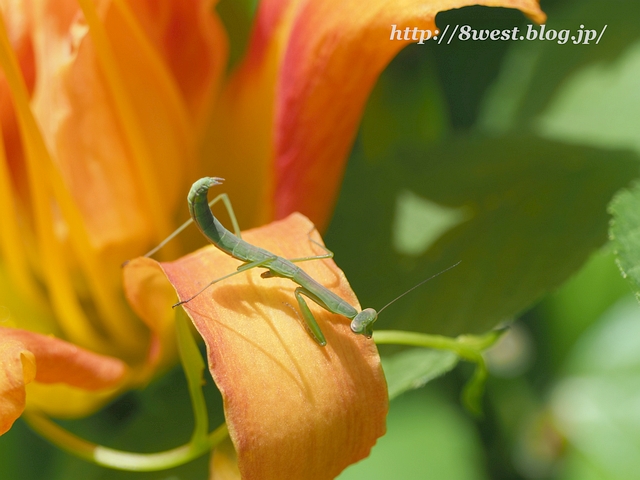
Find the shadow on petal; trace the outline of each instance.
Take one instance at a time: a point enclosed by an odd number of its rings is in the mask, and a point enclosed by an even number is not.
[[[301,323],[293,292],[297,285],[286,279],[260,277],[260,268],[231,277],[213,286],[183,306],[206,343],[210,371],[223,396],[226,417],[231,438],[237,452],[239,469],[244,478],[276,479],[287,478],[323,479],[334,478],[347,466],[367,456],[376,439],[384,434],[388,401],[385,381],[376,347],[372,340],[352,334],[347,318],[332,314],[314,304],[310,306],[327,340],[327,347],[321,347],[310,337]],[[160,264],[148,259],[135,259],[125,267],[125,276],[132,275],[126,284],[135,285],[134,275],[148,280],[150,275],[160,275],[162,270],[182,299],[189,298],[212,280],[234,271],[241,263],[212,247],[204,248],[174,262]],[[309,240],[308,233],[313,226],[303,215],[294,214],[286,219],[242,234],[246,241],[287,258],[298,258],[322,253]],[[306,272],[357,308],[358,303],[343,274],[331,259],[301,263]]]

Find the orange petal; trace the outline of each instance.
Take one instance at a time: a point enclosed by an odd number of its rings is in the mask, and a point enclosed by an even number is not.
[[[376,348],[372,340],[352,334],[347,318],[331,314],[311,302],[310,306],[327,339],[327,347],[319,347],[304,329],[293,291],[297,285],[286,279],[261,279],[259,271],[253,270],[229,278],[213,286],[184,306],[206,343],[210,370],[223,396],[229,431],[237,452],[240,471],[243,478],[277,479],[287,478],[332,479],[348,465],[367,456],[372,445],[385,431],[385,420],[388,404],[385,382]],[[234,271],[240,263],[213,247],[207,247],[174,262],[158,264],[148,259],[135,259],[124,269],[148,280],[161,267],[183,300],[196,293],[211,280]],[[304,217],[296,213],[285,220],[242,234],[244,240],[286,257],[296,258],[323,253],[309,241],[308,233],[313,225]],[[304,262],[304,270],[358,309],[358,303],[343,274],[331,260]]]
[[[32,381],[51,384],[56,383],[63,383],[86,390],[95,391],[112,388],[123,382],[127,371],[125,364],[118,359],[98,355],[58,339],[23,330],[0,327],[0,435],[6,432],[20,415],[24,409],[26,397],[25,386]]]
[[[140,252],[172,231],[175,209],[182,206],[184,188],[192,181],[195,164],[195,147],[203,117],[208,115],[208,104],[226,62],[226,43],[224,34],[208,0],[159,2],[129,2],[118,0],[84,2],[76,0],[57,0],[37,3],[34,30],[37,76],[33,107],[48,145],[79,208],[93,244],[114,265]],[[81,10],[79,5],[97,10],[98,20],[95,24]],[[108,275],[120,275],[115,267]]]
[[[246,199],[260,215],[251,220],[260,222],[270,218],[282,218],[295,210],[304,213],[322,229],[327,225],[342,177],[345,163],[367,98],[379,74],[400,49],[412,41],[390,40],[391,26],[436,30],[435,17],[438,12],[474,4],[517,8],[538,22],[545,21],[537,0],[375,0],[363,4],[360,0],[322,1],[312,0],[293,1],[267,0],[261,1],[248,56],[228,87],[222,104],[220,134],[215,143],[220,152],[220,169],[215,175],[228,176],[230,190],[235,182],[242,185]],[[246,178],[246,171],[255,172],[254,180]],[[250,162],[250,167],[240,171],[238,165]],[[238,191],[232,198],[243,198]],[[266,187],[257,182],[270,181]],[[230,181],[235,174],[238,182]]]
[[[128,262],[123,270],[123,284],[125,293],[130,304],[137,315],[148,327],[150,331],[149,345],[146,362],[146,371],[140,375],[144,378],[169,362],[176,360],[176,351],[174,313],[171,307],[175,302],[175,291],[166,280],[159,264],[151,259],[141,257]]]

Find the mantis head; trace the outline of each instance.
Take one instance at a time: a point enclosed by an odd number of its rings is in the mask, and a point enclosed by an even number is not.
[[[354,317],[351,323],[351,330],[356,334],[360,334],[364,335],[370,339],[373,333],[372,328],[372,324],[377,320],[378,314],[373,308],[368,308],[363,310]]]

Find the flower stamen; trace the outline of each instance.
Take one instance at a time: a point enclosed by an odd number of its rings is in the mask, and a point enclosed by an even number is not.
[[[170,208],[160,190],[150,151],[148,147],[139,121],[136,116],[134,107],[128,95],[104,26],[100,20],[95,6],[92,0],[77,0],[80,6],[89,27],[89,32],[94,43],[98,60],[101,66],[109,90],[113,97],[116,110],[119,115],[127,141],[131,150],[138,182],[145,204],[145,211],[148,211],[155,227],[156,240],[160,241],[171,233],[173,229],[171,220]],[[167,250],[175,250],[175,246],[169,245]],[[167,255],[175,255],[176,251],[168,251]]]
[[[12,196],[10,173],[8,169],[2,132],[0,130],[0,209],[3,213],[0,217],[0,250],[6,266],[9,277],[18,290],[30,301],[35,302],[40,306],[45,306],[45,301],[31,274],[24,243],[20,238],[20,230],[16,213],[17,207]]]
[[[50,168],[50,177],[53,190],[53,195],[62,213],[69,230],[69,238],[78,258],[102,322],[99,324],[112,339],[118,339],[115,343],[131,350],[135,350],[140,343],[140,339],[135,335],[136,331],[132,326],[133,325],[131,312],[125,308],[123,301],[117,294],[115,287],[105,274],[96,253],[96,249],[92,247],[83,219],[59,171],[55,168]]]

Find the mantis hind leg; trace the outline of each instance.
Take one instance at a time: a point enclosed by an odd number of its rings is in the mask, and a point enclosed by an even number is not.
[[[241,238],[241,233],[230,199],[226,193],[222,193],[211,200],[208,204],[211,207],[218,202],[222,201],[229,216],[233,227],[234,233],[238,238]],[[186,221],[154,248],[145,254],[144,257],[149,257],[157,252],[165,245],[179,234],[193,222],[193,218],[190,218]]]
[[[315,301],[314,297],[308,291],[301,287],[297,287],[295,291],[296,298],[304,319],[307,331],[314,340],[321,346],[325,346],[327,342],[317,322],[303,297],[303,295]]]

